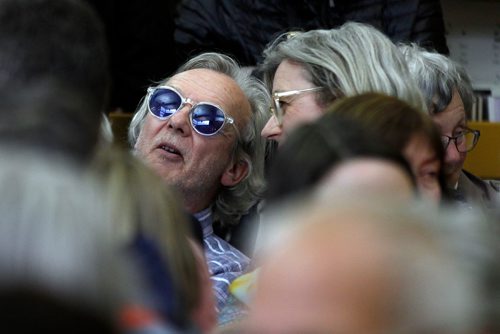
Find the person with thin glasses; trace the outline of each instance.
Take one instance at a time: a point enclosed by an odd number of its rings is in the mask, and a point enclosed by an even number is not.
[[[445,151],[444,168],[446,183],[452,201],[459,204],[478,205],[483,208],[500,208],[500,182],[493,180],[483,180],[467,171],[462,169],[468,152],[474,149],[480,139],[480,131],[468,128],[467,117],[471,113],[474,97],[470,79],[464,67],[447,57],[436,52],[426,50],[414,44],[402,44],[398,47],[403,53],[408,64],[411,74],[416,80],[425,98],[429,113],[440,132]]]
[[[425,109],[425,104],[416,84],[410,76],[405,62],[395,45],[383,34],[373,27],[366,24],[349,22],[336,29],[324,30],[320,29],[303,32],[291,31],[281,35],[271,42],[264,52],[264,59],[255,72],[261,75],[273,98],[268,122],[260,134],[265,138],[280,145],[285,141],[289,133],[302,124],[311,122],[322,116],[330,104],[339,98],[356,95],[366,92],[378,92],[400,98],[419,110]]]

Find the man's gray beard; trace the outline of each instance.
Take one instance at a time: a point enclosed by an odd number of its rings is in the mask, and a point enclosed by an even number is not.
[[[166,184],[174,189],[181,197],[181,202],[186,209],[190,207],[194,206],[198,207],[200,202],[205,202],[204,207],[199,209],[198,211],[205,209],[215,201],[218,192],[221,185],[217,189],[212,197],[214,198],[206,198],[209,194],[215,187],[213,183],[203,182],[203,179],[198,182],[194,184],[187,184],[184,182],[177,180],[172,181],[166,180]],[[219,183],[220,176],[216,178],[213,168],[208,172],[202,175],[205,180],[218,180],[214,182]]]

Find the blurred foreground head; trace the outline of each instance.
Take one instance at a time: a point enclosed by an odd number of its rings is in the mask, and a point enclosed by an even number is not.
[[[443,161],[444,152],[438,130],[428,116],[404,101],[394,97],[378,93],[365,93],[358,95],[340,99],[331,106],[323,118],[324,122],[328,124],[335,122],[335,117],[345,117],[371,131],[371,140],[402,154],[410,164],[412,171],[415,176],[418,190],[420,195],[437,203],[441,200],[444,186]]]
[[[0,92],[46,80],[55,80],[72,89],[81,92],[92,106],[89,114],[103,111],[109,84],[108,54],[104,27],[98,16],[85,1],[73,0],[1,0],[0,5]]]
[[[106,202],[97,184],[63,161],[50,160],[36,154],[11,153],[1,150],[0,185],[2,190],[0,197],[0,233],[0,309],[2,313],[2,326],[25,333],[39,331],[55,333],[109,333],[113,331],[113,317],[118,307],[126,298],[127,290],[131,287],[122,258],[112,242],[112,231],[106,221]]]
[[[89,158],[98,142],[99,129],[106,103],[109,83],[108,55],[103,25],[98,16],[85,1],[73,0],[1,0],[0,5],[0,125],[0,138],[2,143],[13,144],[31,148],[41,149],[45,152],[63,154],[81,161]]]
[[[152,170],[130,152],[118,149],[106,149],[99,152],[90,169],[97,177],[107,198],[111,224],[113,225],[113,236],[115,243],[122,246],[134,263],[145,290],[134,302],[160,315],[160,319],[174,328],[181,330],[194,326],[204,332],[212,330],[216,323],[215,304],[207,269],[200,244],[194,242],[189,227],[188,216],[182,209],[176,192],[165,184]],[[124,323],[129,329],[137,324]]]
[[[104,115],[99,111],[92,113],[92,105],[81,92],[66,86],[61,81],[47,80],[12,89],[8,92],[0,91],[0,140],[3,146],[9,146],[13,149],[20,150],[38,151],[45,155],[65,157],[79,164],[87,164],[95,152],[100,140],[100,128]]]
[[[323,204],[289,207],[280,219],[299,226],[275,245],[274,250],[266,256],[259,274],[249,316],[243,328],[250,333],[473,333],[484,324],[484,311],[488,309],[484,293],[486,273],[494,258],[485,227],[477,217],[436,212],[435,208],[416,203],[409,205],[395,201],[388,203],[359,197],[353,198],[340,196]]]
[[[384,195],[408,198],[412,197],[415,185],[411,168],[408,163],[397,150],[393,150],[378,139],[371,129],[348,117],[329,113],[311,123],[304,125],[295,130],[281,148],[272,163],[268,175],[268,187],[266,199],[270,205],[304,193],[310,192],[314,189],[320,187],[326,192],[331,188],[375,194],[375,197]]]

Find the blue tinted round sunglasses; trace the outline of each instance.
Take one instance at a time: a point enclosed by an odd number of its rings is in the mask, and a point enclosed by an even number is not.
[[[223,128],[226,123],[234,125],[234,119],[230,117],[217,105],[207,102],[202,102],[196,103],[188,98],[184,98],[178,91],[171,87],[167,86],[161,86],[148,89],[147,104],[149,112],[155,117],[161,120],[165,120],[181,109],[186,103],[192,106],[189,115],[191,126],[198,134],[205,136],[211,136],[216,134]]]

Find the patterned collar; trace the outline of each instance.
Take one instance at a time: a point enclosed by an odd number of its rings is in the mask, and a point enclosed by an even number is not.
[[[208,207],[208,208],[196,213],[193,215],[200,223],[202,228],[203,234],[203,238],[207,238],[209,236],[213,234],[212,219],[212,207]]]

